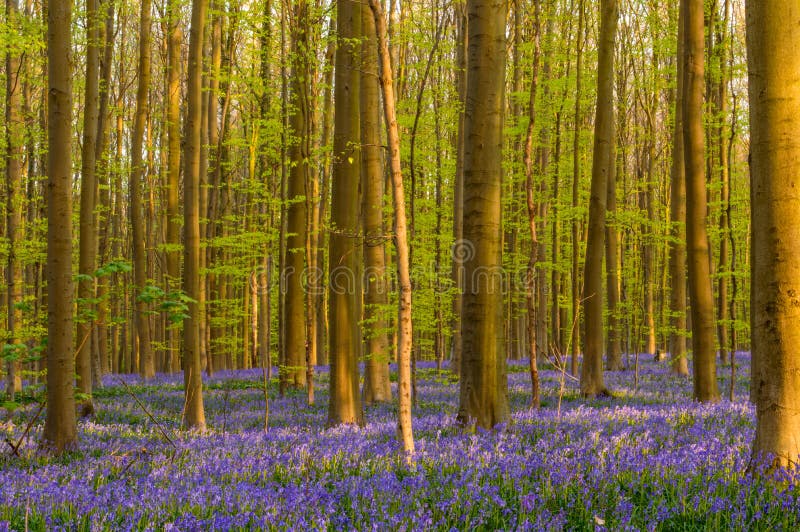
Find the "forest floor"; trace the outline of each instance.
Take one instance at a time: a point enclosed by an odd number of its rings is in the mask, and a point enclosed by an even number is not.
[[[527,362],[510,363],[509,381],[513,421],[499,431],[465,435],[454,421],[459,387],[451,375],[423,362],[418,369],[418,395],[413,426],[418,451],[411,467],[402,458],[396,438],[395,405],[366,407],[367,426],[325,429],[328,373],[320,367],[316,379],[316,405],[309,407],[302,391],[278,399],[271,385],[269,432],[264,432],[264,398],[260,370],[222,372],[206,381],[205,404],[210,431],[204,435],[179,432],[183,395],[181,375],[161,376],[144,385],[136,376],[123,376],[129,388],[112,376],[96,394],[96,417],[79,423],[80,449],[56,460],[35,452],[41,428],[37,423],[15,457],[7,446],[0,461],[0,529],[133,530],[325,529],[334,530],[565,530],[789,530],[800,526],[800,481],[769,482],[747,473],[755,414],[746,394],[750,357],[740,353],[735,400],[704,406],[691,401],[691,380],[670,375],[667,364],[642,357],[635,387],[635,371],[607,372],[606,380],[616,397],[590,401],[580,399],[575,381],[568,377],[561,394],[559,371],[542,370],[542,411],[530,411]],[[32,404],[10,413],[0,409],[0,436],[16,442],[38,409]],[[720,385],[727,397],[729,367],[719,367]]]

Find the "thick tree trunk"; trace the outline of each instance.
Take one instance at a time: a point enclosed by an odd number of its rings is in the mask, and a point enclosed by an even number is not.
[[[682,0],[687,3],[685,33],[686,37],[684,95],[684,140],[686,163],[688,272],[691,318],[694,379],[694,398],[699,401],[717,401],[719,397],[716,375],[714,315],[710,270],[710,259],[706,226],[707,196],[705,176],[705,148],[703,122],[704,51],[703,0]]]
[[[468,30],[468,44],[466,102],[464,133],[464,165],[463,244],[471,256],[465,261],[462,321],[471,325],[462,329],[463,352],[461,364],[460,399],[458,417],[460,423],[489,429],[508,420],[509,414],[506,362],[504,354],[503,319],[501,204],[505,66],[506,42],[507,2],[500,0],[467,0]]]
[[[357,103],[360,99],[360,47],[357,42],[361,35],[361,7],[355,0],[340,0],[337,4],[337,22],[339,41],[336,53],[335,84],[335,119],[334,132],[331,223],[332,229],[329,242],[329,323],[334,324],[329,333],[330,395],[328,425],[351,424],[363,424],[363,413],[359,391],[358,357],[361,350],[361,340],[358,311],[361,294],[357,292],[359,267],[357,250],[360,212],[359,192],[360,176],[360,109]]]
[[[746,3],[751,139],[752,264],[751,319],[753,360],[752,371],[752,386],[757,418],[753,452],[755,458],[767,458],[776,466],[796,471],[800,462],[800,290],[800,197],[797,185],[800,178],[800,138],[797,133],[800,122],[800,57],[797,53],[800,42],[800,6],[796,1],[782,0],[759,2],[750,0]]]
[[[71,184],[72,167],[71,140],[72,81],[70,64],[71,40],[71,1],[50,1],[47,12],[48,86],[48,108],[47,196],[47,293],[48,315],[47,374],[47,411],[41,446],[58,454],[77,445],[77,433],[74,394],[74,374],[72,248],[72,207]]]
[[[598,65],[598,81],[593,158],[586,256],[585,262],[583,300],[585,325],[583,359],[580,380],[581,392],[584,396],[591,397],[607,394],[603,379],[603,287],[602,266],[604,246],[607,187],[616,159],[613,152],[615,130],[613,92],[614,70],[614,52],[618,12],[616,0],[602,0],[600,8],[601,20]]]

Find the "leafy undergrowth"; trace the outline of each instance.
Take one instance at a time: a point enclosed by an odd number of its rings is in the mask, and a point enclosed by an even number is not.
[[[270,431],[263,432],[263,393],[260,370],[227,372],[206,380],[205,402],[210,431],[203,435],[178,432],[183,395],[181,377],[163,375],[144,385],[134,376],[123,377],[151,414],[144,412],[114,377],[96,396],[97,415],[93,420],[80,422],[80,450],[54,460],[35,452],[41,428],[37,424],[15,458],[8,451],[0,460],[0,529],[133,530],[261,529],[342,530],[514,530],[786,530],[800,527],[800,492],[795,481],[769,482],[747,474],[754,413],[747,401],[747,382],[736,382],[737,401],[702,406],[691,401],[691,382],[670,375],[666,364],[644,359],[635,388],[633,371],[607,373],[606,379],[615,396],[590,402],[578,398],[577,383],[567,378],[559,412],[559,373],[542,371],[544,409],[536,412],[527,409],[529,385],[524,361],[508,371],[513,419],[506,427],[487,433],[465,434],[454,424],[458,386],[449,375],[421,362],[414,425],[418,453],[410,467],[399,454],[393,405],[369,406],[365,428],[343,427],[326,429],[327,373],[320,367],[315,406],[307,407],[302,391],[278,399],[271,388]],[[36,405],[19,407],[0,428],[0,437],[19,438]],[[739,375],[748,376],[747,356],[740,355]]]

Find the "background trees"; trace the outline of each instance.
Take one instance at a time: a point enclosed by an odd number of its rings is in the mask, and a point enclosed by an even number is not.
[[[498,390],[464,409],[472,417],[491,402],[497,409],[478,420],[487,427],[504,418],[503,360],[525,358],[534,350],[540,366],[565,367],[576,374],[582,356],[593,363],[591,394],[602,391],[602,354],[609,370],[631,370],[635,380],[636,353],[673,355],[678,372],[688,372],[687,361],[705,360],[696,365],[700,399],[714,399],[715,353],[748,349],[749,209],[742,2],[705,2],[690,31],[679,32],[687,12],[664,0],[617,0],[619,39],[609,40],[611,4],[579,0],[513,2],[513,17],[496,3],[389,2],[386,9],[387,48],[391,56],[401,170],[407,175],[409,278],[414,292],[412,361],[450,358],[453,377],[476,391],[485,374]],[[330,422],[359,422],[359,362],[366,363],[365,401],[389,399],[386,362],[397,360],[400,324],[393,310],[400,297],[387,140],[380,121],[372,14],[361,4],[356,14],[345,3],[217,0],[193,23],[186,1],[155,2],[151,10],[127,0],[109,0],[77,11],[70,33],[74,37],[72,160],[82,157],[71,178],[72,224],[81,227],[83,247],[72,265],[80,271],[77,316],[81,329],[73,335],[83,385],[106,373],[176,371],[181,362],[199,391],[200,372],[278,364],[284,384],[303,385],[316,361],[332,361],[335,395]],[[2,94],[8,115],[2,148],[8,185],[2,203],[7,376],[33,379],[42,367],[34,359],[44,337],[49,294],[44,244],[47,142],[44,12],[35,1],[5,11],[6,91]],[[699,228],[694,244],[709,247],[703,292],[707,308],[687,322],[683,223],[685,158],[701,178],[688,190]],[[684,78],[692,78],[691,150],[684,155]],[[684,76],[683,50],[691,34],[693,69]],[[497,42],[486,51],[481,24],[488,23]],[[189,33],[202,24],[209,28],[198,42]],[[492,22],[468,19],[486,8]],[[703,342],[685,354],[683,341]],[[490,281],[486,291],[467,283]]]

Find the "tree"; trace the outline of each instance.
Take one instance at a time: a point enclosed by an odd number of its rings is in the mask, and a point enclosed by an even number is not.
[[[99,66],[101,42],[100,37],[101,18],[99,12],[97,0],[88,0],[86,6],[87,28],[86,77],[85,91],[81,176],[79,266],[78,299],[82,306],[83,316],[78,320],[77,333],[77,349],[76,366],[78,378],[77,389],[89,397],[81,404],[81,415],[90,415],[93,411],[92,394],[92,376],[91,355],[93,343],[93,306],[91,302],[95,297],[95,282],[93,277],[96,267],[97,244],[95,222],[95,209],[97,193],[96,166],[96,150],[99,109]]]
[[[21,104],[21,95],[22,89],[20,72],[21,64],[21,53],[10,45],[6,54],[6,91],[5,120],[6,153],[5,162],[6,184],[6,235],[8,239],[8,255],[6,275],[7,291],[7,345],[14,347],[7,362],[6,393],[12,401],[16,392],[21,391],[21,363],[19,359],[24,348],[21,338],[22,313],[20,309],[23,297],[23,274],[21,261],[19,255],[23,233],[22,221],[23,201],[22,176],[24,129]],[[16,0],[6,0],[6,20],[9,28],[19,27],[21,14]]]
[[[56,453],[60,453],[78,445],[74,393],[73,320],[72,239],[72,198],[71,194],[72,154],[71,130],[72,86],[70,53],[71,47],[71,2],[67,0],[50,0],[47,13],[48,95],[48,137],[47,168],[48,172],[47,195],[47,278],[48,332],[47,355],[47,411],[41,446]]]
[[[188,64],[187,109],[185,129],[186,135],[184,158],[185,163],[184,180],[184,260],[183,289],[188,298],[188,318],[184,320],[183,339],[183,360],[185,395],[183,424],[185,428],[205,430],[205,418],[202,391],[201,340],[200,332],[201,310],[199,302],[201,286],[200,269],[201,262],[199,205],[202,113],[202,70],[204,29],[208,0],[193,0],[191,20]]]
[[[668,349],[670,354],[672,372],[681,375],[689,375],[686,351],[686,250],[685,234],[686,214],[686,189],[683,129],[684,97],[683,87],[685,75],[684,51],[685,47],[685,3],[681,1],[678,18],[678,53],[672,146],[670,214],[672,241],[669,252],[670,298],[670,307],[671,317]]]
[[[751,290],[752,366],[752,386],[757,418],[753,454],[757,458],[766,457],[776,466],[796,470],[800,457],[800,353],[797,349],[800,338],[800,199],[796,185],[800,176],[800,139],[797,135],[800,118],[797,111],[800,106],[800,57],[796,54],[800,41],[800,6],[794,1],[759,2],[747,0],[746,9],[751,137],[752,286]]]
[[[536,273],[537,261],[540,255],[540,246],[536,224],[536,206],[534,194],[534,175],[533,152],[534,138],[536,127],[536,115],[535,108],[539,79],[539,62],[541,51],[541,0],[534,0],[534,49],[533,68],[528,107],[529,121],[527,129],[524,151],[526,202],[531,242],[531,248],[526,277],[527,284],[526,291],[528,350],[532,391],[531,405],[538,409],[540,405],[539,381],[537,363],[538,350],[536,325],[537,315],[534,297],[534,277]],[[519,1],[514,9],[519,12]],[[544,313],[540,314],[543,322]]]
[[[167,24],[168,29],[167,52],[166,101],[167,137],[168,141],[166,203],[167,216],[166,231],[167,253],[166,251],[167,281],[168,290],[174,293],[180,286],[181,277],[180,264],[180,238],[181,226],[179,202],[179,188],[181,156],[180,106],[181,94],[181,50],[182,34],[180,22],[180,0],[169,0]],[[179,335],[175,327],[169,330],[169,359],[171,371],[177,371],[181,368],[179,352]]]
[[[396,108],[391,60],[387,36],[386,20],[378,0],[368,0],[374,16],[380,60],[380,81],[384,97],[384,113],[388,135],[395,214],[394,223],[398,276],[400,291],[398,310],[399,335],[398,340],[398,404],[398,434],[403,444],[403,448],[409,458],[414,452],[414,444],[411,420],[411,359],[413,334],[412,325],[412,291],[404,189],[401,167],[399,129],[396,117]]]
[[[716,379],[715,338],[713,299],[710,272],[710,259],[706,226],[707,197],[705,173],[705,149],[703,119],[704,61],[704,25],[702,0],[683,0],[686,10],[685,34],[684,125],[684,142],[686,171],[687,213],[687,223],[686,227],[689,292],[691,311],[692,343],[694,378],[694,398],[699,401],[715,401],[720,398]]]
[[[508,390],[504,344],[501,201],[502,181],[503,121],[504,115],[507,2],[494,0],[467,0],[468,42],[466,101],[464,132],[464,156],[463,239],[471,256],[465,262],[463,303],[461,322],[470,326],[462,328],[462,356],[458,421],[463,424],[473,424],[488,429],[506,421],[509,415]]]
[[[584,270],[584,285],[583,298],[585,331],[580,383],[582,395],[589,397],[608,394],[603,379],[603,317],[602,266],[604,251],[605,215],[609,177],[615,163],[613,151],[615,130],[613,96],[614,66],[614,53],[618,11],[616,0],[603,0],[600,7],[601,21],[598,66],[598,82],[591,188],[586,256]]]
[[[305,297],[303,282],[306,273],[305,262],[307,251],[307,185],[310,171],[310,86],[308,2],[304,0],[295,0],[291,16],[291,34],[292,49],[290,55],[291,64],[289,125],[291,138],[288,151],[290,165],[287,186],[287,208],[286,279],[284,340],[285,362],[286,368],[281,368],[290,384],[296,387],[303,387],[307,384],[304,363],[306,345],[306,313],[304,309]]]
[[[147,275],[146,238],[143,205],[142,183],[145,173],[145,166],[142,156],[142,150],[149,105],[148,106],[151,72],[151,0],[142,0],[141,7],[139,45],[138,82],[136,97],[136,109],[134,117],[134,127],[131,142],[131,174],[129,180],[130,217],[132,240],[134,283],[136,290],[136,302],[135,317],[139,354],[139,372],[146,379],[152,378],[155,374],[155,361],[151,341],[151,331],[146,298],[140,296],[147,284]]]
[[[366,353],[363,401],[368,404],[391,400],[391,388],[388,365],[390,352],[390,343],[384,311],[388,301],[383,221],[384,171],[381,152],[379,83],[378,74],[378,39],[375,22],[368,4],[362,6],[362,56],[361,95],[362,171],[365,277],[364,309],[366,345]]]
[[[361,6],[355,0],[342,0],[337,3],[337,18],[338,38],[335,63],[335,122],[334,126],[331,219],[331,232],[329,242],[329,321],[332,325],[329,332],[330,389],[328,425],[363,424],[363,414],[358,385],[359,375],[357,362],[361,347],[358,308],[361,294],[357,293],[359,264],[357,251],[360,208],[359,192],[360,176],[360,111],[358,103],[360,99],[360,57],[358,40],[361,36]]]

